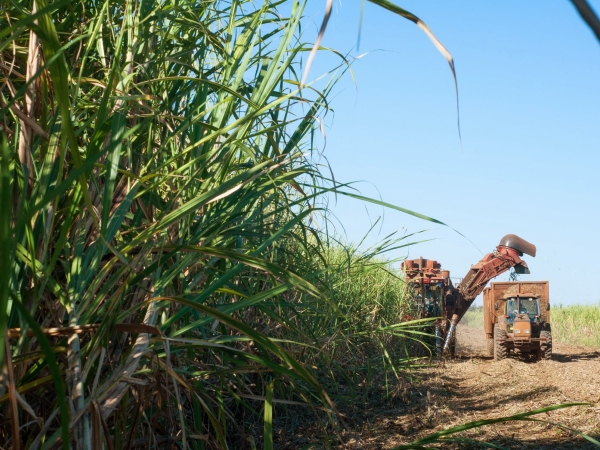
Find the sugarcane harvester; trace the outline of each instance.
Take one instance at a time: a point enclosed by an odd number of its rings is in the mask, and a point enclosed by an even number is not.
[[[489,281],[514,267],[515,274],[529,274],[528,265],[520,258],[525,254],[535,257],[536,253],[536,246],[513,234],[508,234],[502,238],[495,251],[487,254],[477,263],[472,266],[466,275],[458,285],[454,286],[450,278],[450,271],[442,270],[440,262],[421,258],[403,261],[402,265],[409,297],[414,304],[418,318],[439,318],[434,321],[433,332],[435,340],[436,353],[441,354],[447,351],[454,356],[455,350],[455,334],[456,326],[478,295],[482,293]]]

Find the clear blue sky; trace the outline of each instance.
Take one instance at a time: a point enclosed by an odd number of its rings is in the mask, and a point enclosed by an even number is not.
[[[356,50],[360,2],[335,2],[334,13],[322,44],[355,55],[369,52],[353,65],[357,85],[348,75],[338,84],[332,106],[335,111],[326,121],[327,145],[325,152],[338,181],[362,181],[358,186],[363,193],[439,219],[464,234],[485,253],[494,249],[502,235],[513,232],[537,245],[537,258],[526,257],[532,273],[521,280],[550,280],[552,303],[597,303],[600,299],[599,278],[600,258],[600,45],[568,0],[494,1],[416,1],[400,0],[396,3],[423,19],[454,56],[459,84],[462,149],[458,138],[454,84],[447,64],[425,35],[414,24],[367,2],[365,10],[360,49]],[[344,227],[348,240],[358,241],[377,217],[384,215],[384,222],[369,242],[404,228],[409,232],[430,229],[424,236],[436,240],[413,247],[408,256],[436,259],[456,277],[462,277],[481,256],[477,248],[452,230],[393,211],[340,197],[332,209]],[[320,24],[325,2],[313,1],[307,13],[314,21],[313,29]],[[314,78],[335,60],[321,52],[310,76]],[[600,12],[600,0],[590,2]]]

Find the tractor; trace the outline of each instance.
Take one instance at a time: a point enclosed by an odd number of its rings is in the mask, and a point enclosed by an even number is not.
[[[523,356],[532,356],[538,360],[550,360],[552,355],[552,340],[550,320],[549,285],[548,281],[532,281],[524,282],[496,282],[484,290],[484,328],[486,335],[486,348],[488,356],[493,356],[497,360],[505,359],[510,353],[515,352]]]

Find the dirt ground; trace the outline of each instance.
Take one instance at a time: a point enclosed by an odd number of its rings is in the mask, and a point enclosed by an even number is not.
[[[397,386],[397,401],[375,404],[371,401],[355,406],[355,412],[348,417],[352,431],[344,432],[342,449],[387,449],[453,426],[473,421],[507,416],[561,403],[582,402],[591,404],[541,414],[535,417],[549,422],[558,423],[600,439],[600,350],[555,343],[552,361],[530,362],[513,357],[500,362],[484,355],[484,335],[482,331],[458,325],[457,358],[440,362],[438,366],[416,371],[412,379]],[[485,441],[510,449],[599,449],[577,435],[549,423],[520,421],[488,426],[462,433],[461,437]],[[443,448],[484,448],[479,445],[462,443],[458,444],[444,444]]]

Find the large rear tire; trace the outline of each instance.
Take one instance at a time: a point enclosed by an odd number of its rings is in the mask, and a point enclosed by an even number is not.
[[[547,360],[551,360],[552,356],[552,338],[551,331],[547,330],[540,331],[540,338],[545,339],[541,341],[540,346],[540,359]]]
[[[505,331],[498,328],[496,328],[494,333],[495,337],[494,342],[494,360],[502,360],[507,358],[508,354],[506,345],[506,341],[507,335]]]

